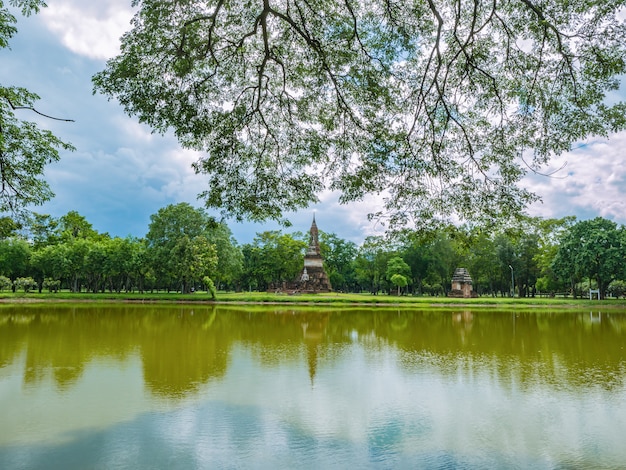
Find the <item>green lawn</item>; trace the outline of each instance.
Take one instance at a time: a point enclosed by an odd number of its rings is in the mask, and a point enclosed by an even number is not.
[[[626,308],[626,299],[607,299],[602,301],[585,299],[562,298],[496,298],[487,296],[473,299],[457,299],[442,297],[422,297],[387,295],[330,293],[326,294],[300,294],[294,295],[257,292],[219,292],[215,301],[222,303],[294,303],[317,304],[348,304],[422,306],[468,305],[475,306],[544,306],[548,307],[561,306],[616,308]],[[57,293],[20,293],[0,292],[0,300],[7,303],[30,301],[91,301],[100,302],[123,301],[165,302],[211,302],[210,296],[204,292],[183,295],[176,293],[96,293],[73,293],[62,291]]]

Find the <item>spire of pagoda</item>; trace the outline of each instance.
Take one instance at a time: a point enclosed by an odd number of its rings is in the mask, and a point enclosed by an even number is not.
[[[308,254],[315,255],[319,255],[320,253],[319,238],[319,234],[315,219],[315,212],[313,216],[313,221],[310,230],[310,241],[308,250]]]

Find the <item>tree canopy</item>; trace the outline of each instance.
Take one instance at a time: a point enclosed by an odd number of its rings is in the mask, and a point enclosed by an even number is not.
[[[614,280],[626,277],[626,269],[624,265],[624,259],[626,259],[626,232],[624,227],[618,227],[616,223],[600,217],[589,220],[580,221],[573,225],[562,237],[553,263],[556,273],[566,280],[576,281],[583,277],[594,279],[600,292],[600,298],[603,298],[609,284]]]
[[[59,149],[72,150],[73,146],[64,142],[47,130],[41,129],[34,123],[18,118],[17,112],[31,112],[50,119],[58,119],[44,114],[34,108],[39,96],[23,88],[0,84],[0,211],[18,212],[30,205],[39,205],[51,198],[53,194],[49,186],[42,177],[46,164],[59,160]],[[0,0],[0,48],[8,48],[10,39],[17,31],[15,25],[16,19]],[[20,8],[23,16],[38,12],[40,8],[47,6],[43,0],[10,0],[9,5]]]
[[[591,135],[605,135],[624,128],[626,105],[607,101],[607,93],[618,88],[620,75],[626,71],[626,29],[618,14],[626,1],[558,0],[483,1],[441,0],[408,1],[396,0],[239,0],[133,0],[138,10],[121,43],[121,53],[94,77],[95,90],[118,100],[126,111],[159,132],[173,131],[183,146],[202,152],[193,168],[208,178],[208,188],[201,194],[207,205],[237,218],[282,220],[285,212],[313,204],[323,190],[339,191],[341,202],[357,201],[372,193],[384,196],[385,210],[372,216],[388,216],[393,224],[423,223],[455,214],[466,219],[491,218],[515,214],[536,197],[517,184],[528,171],[538,171],[553,156],[570,149],[573,143]]]

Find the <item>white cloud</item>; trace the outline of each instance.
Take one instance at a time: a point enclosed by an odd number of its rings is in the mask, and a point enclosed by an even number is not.
[[[119,51],[119,39],[123,33],[130,29],[130,23],[133,13],[128,1],[115,0],[104,2],[87,2],[83,0],[66,0],[64,1],[55,1],[51,8],[42,9],[41,17],[48,28],[61,39],[62,43],[74,53],[95,59],[105,59],[115,56]]]
[[[626,131],[611,136],[609,140],[590,140],[574,150],[553,160],[547,174],[565,164],[564,168],[551,177],[535,175],[528,176],[524,181],[524,185],[543,198],[543,204],[535,204],[530,209],[531,214],[546,217],[561,217],[565,215],[595,214],[610,219],[622,224],[626,223],[626,151]]]

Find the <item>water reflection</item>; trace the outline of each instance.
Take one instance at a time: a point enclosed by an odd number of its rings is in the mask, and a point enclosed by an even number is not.
[[[508,312],[457,310],[410,310],[394,309],[123,305],[107,306],[42,306],[4,306],[0,311],[0,408],[4,423],[0,430],[0,468],[45,468],[51,454],[67,468],[84,466],[86,456],[99,454],[102,464],[91,463],[92,468],[107,468],[139,461],[144,468],[167,467],[165,453],[180,456],[169,465],[175,468],[240,467],[303,466],[296,456],[307,456],[314,465],[377,467],[414,466],[445,468],[502,466],[512,463],[543,468],[598,466],[612,467],[626,458],[619,442],[620,429],[626,426],[625,356],[626,314],[618,312]]]
[[[621,313],[583,312],[534,312],[516,313],[427,310],[359,309],[311,310],[208,307],[127,306],[123,307],[61,307],[40,306],[4,308],[0,313],[0,368],[12,364],[20,354],[25,353],[23,382],[28,386],[35,386],[50,374],[59,390],[67,390],[83,373],[87,363],[102,357],[123,361],[135,353],[140,354],[145,384],[156,395],[174,398],[196,393],[201,385],[224,376],[228,367],[229,353],[234,344],[240,344],[251,350],[261,366],[273,366],[282,362],[300,363],[304,354],[312,384],[320,361],[332,363],[333,349],[356,342],[373,349],[390,346],[406,353],[399,355],[402,365],[410,370],[415,366],[401,359],[427,355],[441,357],[461,355],[467,363],[489,368],[500,375],[515,376],[522,383],[539,381],[584,386],[591,382],[609,389],[623,386],[624,341],[626,337],[626,315]],[[487,357],[492,359],[489,365],[484,364]],[[513,359],[517,367],[510,368]]]

